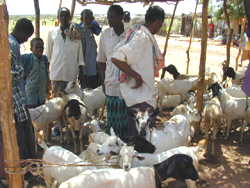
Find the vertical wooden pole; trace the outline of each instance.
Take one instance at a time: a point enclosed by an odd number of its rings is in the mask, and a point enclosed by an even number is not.
[[[230,61],[230,48],[232,40],[233,33],[233,29],[230,26],[230,21],[229,16],[227,10],[227,3],[226,5],[227,0],[224,0],[223,4],[224,12],[226,18],[226,22],[228,26],[229,32],[228,40],[227,44],[227,48],[226,50],[227,54],[226,54],[227,56],[226,63],[224,67],[225,68],[229,67]],[[224,74],[224,69],[223,71],[223,82],[226,78],[226,76]]]
[[[241,29],[241,33],[240,44],[238,53],[236,59],[236,65],[235,69],[237,72],[238,68],[238,64],[239,58],[241,54],[241,51],[243,43],[243,37],[245,29],[246,21],[247,19],[245,15],[243,22],[242,20]],[[242,66],[242,62],[241,61],[240,66]]]
[[[38,0],[34,0],[34,5],[36,18],[35,25],[35,35],[36,37],[40,37],[40,14],[39,1]]]
[[[187,56],[187,61],[186,74],[190,73],[189,72],[189,63],[190,61],[189,52],[191,45],[192,41],[193,31],[194,20],[196,16],[196,12],[199,1],[200,0],[197,0],[196,3],[195,11],[193,16],[191,29],[190,36],[189,44],[188,48],[186,52]]]
[[[75,9],[75,0],[72,0],[71,11],[71,20],[73,20],[74,13]]]
[[[172,26],[175,14],[177,6],[179,2],[179,0],[177,0],[175,6],[171,20],[167,35],[165,44],[164,48],[163,57],[165,59],[166,52],[167,50],[168,42],[170,34],[170,33]]]
[[[209,0],[203,0],[202,17],[202,29],[203,27],[201,42],[201,53],[200,57],[199,74],[198,86],[197,95],[197,109],[200,113],[202,112],[203,98],[204,85],[205,67],[206,60],[207,46],[207,30],[208,18],[207,20],[208,14],[208,6]],[[196,126],[195,133],[198,134],[199,134],[199,126]]]
[[[0,99],[1,97],[0,104],[0,120],[2,127],[2,131],[4,147],[4,154],[5,164],[12,165],[16,165],[11,163],[11,161],[19,161],[19,149],[17,144],[16,133],[14,122],[14,118],[13,113],[14,115],[12,96],[12,85],[11,66],[9,46],[8,35],[8,23],[9,19],[6,6],[5,0],[0,0],[0,23],[1,27],[0,32],[0,71],[1,69],[0,78]],[[16,174],[7,174],[8,183],[10,188],[22,188],[22,177],[20,173]],[[20,172],[21,168],[19,167],[15,169],[9,168],[8,167],[8,171],[13,172]]]
[[[59,6],[59,10],[62,6],[62,0],[60,0]]]

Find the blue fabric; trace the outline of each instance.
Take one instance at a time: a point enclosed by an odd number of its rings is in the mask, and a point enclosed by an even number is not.
[[[94,34],[98,36],[101,32],[102,31],[102,27],[99,26],[98,21],[97,23],[94,19],[92,22],[92,26],[91,29]],[[83,26],[84,24],[82,21],[79,25]]]
[[[119,99],[119,97],[112,96],[108,96],[107,94],[107,101],[106,105],[107,109],[107,120],[108,118],[107,124],[108,126],[107,133],[110,134],[110,128],[112,127],[117,136],[119,136],[123,141],[126,137],[127,138],[128,129],[127,122],[127,108],[124,100],[123,99]]]
[[[16,39],[10,34],[9,35],[9,42],[10,50],[14,53],[16,57],[18,62],[19,62],[22,67],[23,67],[22,60],[21,61],[20,45]],[[25,81],[22,76],[18,83],[21,90],[24,94],[25,99],[25,103],[26,105],[28,104],[28,100],[27,95],[25,91]]]

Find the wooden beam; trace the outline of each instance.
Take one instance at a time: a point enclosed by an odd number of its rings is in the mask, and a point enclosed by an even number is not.
[[[76,0],[72,0],[71,9],[71,20],[73,20],[74,13],[75,9],[75,4]]]
[[[229,68],[230,60],[230,48],[232,40],[233,33],[233,29],[230,26],[230,20],[227,10],[227,3],[226,5],[227,0],[224,0],[223,4],[224,12],[226,18],[226,22],[228,26],[229,32],[228,40],[227,44],[226,53],[227,57],[225,58],[227,58],[225,64],[225,66],[223,66],[223,82],[226,78],[225,74],[224,76],[224,71],[228,66]]]
[[[166,51],[167,53],[168,42],[170,34],[170,33],[172,26],[175,14],[177,6],[179,2],[179,0],[177,0],[175,6],[171,20],[167,35],[165,44],[164,48],[163,57],[165,60]]]
[[[59,5],[59,10],[62,6],[62,0],[60,0]]]
[[[197,7],[199,2],[199,0],[197,0],[196,3],[194,15],[193,15],[191,28],[190,35],[189,45],[187,51],[186,50],[187,57],[187,61],[186,74],[190,73],[189,72],[189,63],[190,61],[189,52],[191,45],[192,41],[193,31],[194,20],[196,16]]]
[[[40,14],[39,1],[38,0],[34,0],[35,16],[36,14],[35,25],[35,35],[36,37],[40,37]]]
[[[208,21],[207,17],[208,13],[208,6],[209,0],[203,0],[202,17],[202,25],[203,31],[202,29],[201,46],[201,53],[200,57],[199,74],[198,84],[197,95],[197,109],[199,112],[200,113],[202,112],[203,98],[204,86],[205,68],[206,61],[207,47],[207,27]],[[200,127],[197,125],[195,128],[195,134],[199,134]]]
[[[0,3],[0,23],[1,27],[0,32],[0,71],[1,69],[0,78],[0,99],[1,97],[0,104],[0,120],[2,127],[2,131],[4,147],[4,152],[5,166],[13,166],[17,164],[11,162],[15,161],[19,161],[19,149],[17,144],[15,124],[14,123],[14,115],[12,93],[12,84],[11,67],[10,52],[9,48],[8,31],[8,26],[9,18],[6,6],[5,0],[1,0]],[[13,172],[13,174],[7,174],[8,184],[10,188],[22,188],[23,186],[22,181],[22,177],[20,173],[14,174],[16,172],[20,172],[22,168],[18,167],[14,169],[12,168],[7,168],[8,172]]]

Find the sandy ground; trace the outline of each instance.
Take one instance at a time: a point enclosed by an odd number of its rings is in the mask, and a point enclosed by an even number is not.
[[[221,133],[218,134],[218,138],[216,141],[216,158],[205,158],[203,155],[205,150],[199,151],[199,158],[200,162],[199,171],[200,178],[197,182],[197,187],[226,188],[237,188],[250,187],[250,182],[249,178],[250,172],[249,163],[250,155],[250,132],[248,128],[244,135],[244,146],[240,146],[239,142],[239,128],[235,132],[231,132],[229,139],[227,141],[222,138]],[[175,36],[171,36],[168,42],[168,48],[166,56],[166,65],[173,64],[176,66],[180,73],[186,73],[186,63],[187,59],[186,52],[190,38],[176,35]],[[215,42],[208,39],[207,48],[207,60],[206,67],[216,72],[220,80],[221,78],[221,64],[226,58],[226,46],[219,43],[221,42]],[[190,51],[190,63],[189,74],[197,75],[199,70],[200,53],[201,49],[200,39],[195,38],[192,43]],[[235,61],[238,51],[238,47],[231,47],[231,59],[230,66],[235,67]],[[182,188],[186,187],[186,183],[177,181],[164,187],[178,188]],[[165,41],[165,37],[160,36],[156,36],[157,41],[163,52]],[[42,26],[41,29],[41,36],[46,42],[47,33],[50,28]],[[30,53],[29,48],[29,43],[25,43],[22,47],[23,53]],[[202,139],[204,135],[199,135],[192,141],[192,145],[197,145],[198,141]],[[169,117],[169,111],[165,110],[161,116],[166,121]],[[34,183],[28,187],[43,187],[41,179],[38,183]],[[50,145],[59,144],[58,138],[54,138]],[[69,149],[74,145],[62,145]],[[248,64],[245,60],[244,67]],[[87,141],[86,136],[84,141]],[[99,36],[95,39],[98,40]],[[31,186],[35,184],[37,186]]]

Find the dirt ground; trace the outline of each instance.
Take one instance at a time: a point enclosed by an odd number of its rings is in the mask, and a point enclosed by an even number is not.
[[[238,128],[236,131],[232,131],[228,140],[224,140],[219,131],[219,133],[216,141],[215,152],[215,158],[204,158],[204,149],[199,152],[199,172],[200,178],[197,182],[197,187],[226,188],[237,188],[250,187],[250,168],[249,164],[250,156],[250,132],[248,128],[244,134],[244,146],[240,146],[239,142],[240,133]],[[177,35],[172,35],[168,42],[168,48],[166,56],[166,65],[173,64],[176,66],[180,73],[186,73],[186,63],[187,59],[186,52],[190,38]],[[226,46],[220,44],[220,41],[216,42],[208,39],[207,48],[207,59],[206,68],[215,71],[220,80],[222,75],[221,68],[221,64],[226,58]],[[199,70],[200,53],[201,49],[200,39],[195,38],[192,43],[190,51],[190,63],[189,74],[197,75]],[[231,47],[231,59],[230,66],[235,67],[235,61],[238,51],[238,47]],[[176,181],[164,187],[173,188],[183,188],[187,186],[184,182]],[[156,36],[157,41],[163,52],[165,41],[165,37],[160,36]],[[48,29],[43,26],[41,28],[41,37],[46,41]],[[33,182],[29,187],[44,187],[41,178],[37,183]],[[202,139],[204,135],[197,135],[190,145],[197,145],[198,141]],[[161,116],[164,121],[169,119],[169,110],[165,110]],[[22,48],[22,52],[29,52],[29,43],[26,43]],[[59,144],[59,140],[53,137],[53,141],[49,144]],[[62,145],[69,149],[73,148],[73,144],[71,145]],[[248,62],[244,61],[244,66],[248,66]],[[85,142],[87,142],[87,137],[85,137]]]

